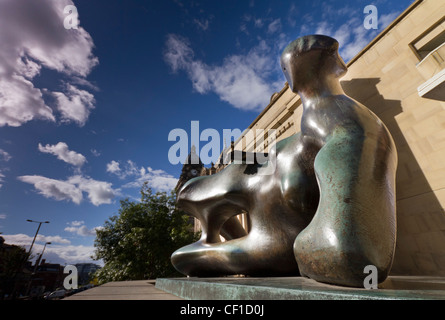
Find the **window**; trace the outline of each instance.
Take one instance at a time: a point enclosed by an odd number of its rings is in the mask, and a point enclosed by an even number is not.
[[[422,35],[414,40],[410,45],[411,48],[420,61],[416,66],[418,71],[426,81],[418,87],[418,92],[421,97],[438,100],[445,101],[445,17],[444,17],[425,31]]]
[[[436,23],[414,41],[410,45],[416,55],[419,59],[421,61],[441,47],[445,42],[445,18],[443,18]]]

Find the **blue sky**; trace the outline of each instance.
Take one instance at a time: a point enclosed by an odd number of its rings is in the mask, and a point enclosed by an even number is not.
[[[38,225],[25,220],[50,221],[42,226],[33,249],[34,254],[41,252],[45,242],[50,241],[44,256],[49,262],[67,264],[91,261],[95,231],[111,216],[118,212],[120,198],[138,199],[140,187],[147,180],[154,190],[167,191],[174,187],[181,171],[182,164],[172,165],[168,159],[168,152],[174,143],[168,140],[169,132],[178,127],[190,133],[191,121],[199,121],[200,130],[214,128],[222,135],[223,129],[245,129],[268,103],[271,95],[282,88],[285,82],[278,63],[281,52],[288,43],[300,36],[315,33],[333,36],[340,42],[340,53],[345,61],[349,60],[411,4],[413,0],[343,1],[261,1],[257,0],[191,1],[169,0],[162,1],[110,0],[0,0],[0,231],[7,242],[29,247]],[[366,29],[363,24],[366,15],[362,11],[368,4],[378,8],[378,29]],[[70,12],[63,13],[66,5],[75,5],[79,20],[68,20],[78,29],[65,29],[64,23]]]

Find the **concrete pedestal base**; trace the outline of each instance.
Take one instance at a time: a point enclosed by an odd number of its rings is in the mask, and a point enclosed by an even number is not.
[[[160,278],[156,280],[156,287],[164,291],[185,299],[196,300],[327,300],[360,300],[364,299],[379,300],[391,300],[436,299],[445,300],[445,278],[429,277],[395,276],[391,276],[383,283],[379,285],[379,289],[371,290],[343,287],[323,284],[307,278],[299,277],[255,278],[226,277],[216,278]]]

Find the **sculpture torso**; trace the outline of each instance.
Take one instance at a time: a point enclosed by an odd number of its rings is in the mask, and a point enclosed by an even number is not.
[[[334,39],[323,36],[309,36],[297,39],[284,50],[281,63],[291,89],[300,95],[304,109],[301,122],[301,132],[277,143],[269,155],[269,161],[263,164],[232,164],[215,175],[193,179],[186,183],[178,194],[178,204],[202,221],[203,231],[199,241],[176,251],[171,258],[174,266],[184,274],[198,276],[239,274],[258,275],[280,275],[301,274],[319,281],[351,286],[363,286],[363,268],[370,264],[377,266],[380,282],[385,279],[391,267],[395,244],[395,174],[397,159],[394,143],[388,130],[375,114],[359,103],[345,95],[337,79],[346,72],[346,67],[338,56],[338,44]],[[251,229],[245,233],[234,216],[243,211],[248,213]],[[219,234],[225,234],[228,241],[220,243]]]

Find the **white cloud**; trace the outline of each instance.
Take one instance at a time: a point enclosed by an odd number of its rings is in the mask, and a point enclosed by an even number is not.
[[[72,184],[77,186],[81,191],[88,193],[88,197],[91,203],[96,206],[103,204],[109,204],[116,195],[116,191],[112,189],[112,184],[107,182],[99,181],[86,177],[76,175],[68,179],[68,182]]]
[[[316,27],[315,35],[316,34],[320,34],[327,35],[331,34],[331,29],[328,22],[326,21],[321,21]]]
[[[119,163],[116,161],[112,160],[111,162],[107,164],[107,168],[106,171],[114,174],[118,174],[121,171]]]
[[[190,63],[193,57],[194,53],[190,46],[189,41],[185,38],[174,34],[170,34],[167,38],[166,45],[166,49],[164,53],[164,59],[171,68],[175,72],[182,69],[186,69]]]
[[[275,58],[271,53],[271,49],[267,46],[265,41],[261,41],[245,55],[232,55],[225,58],[221,65],[217,66],[211,66],[199,60],[195,60],[193,51],[188,40],[178,35],[170,34],[167,39],[166,44],[166,49],[164,53],[164,59],[174,72],[181,70],[185,71],[192,82],[194,90],[202,94],[213,92],[219,96],[221,100],[225,101],[237,108],[245,110],[260,110],[268,104],[271,94],[282,87],[284,81],[270,81],[269,77],[274,69],[277,62]]]
[[[78,227],[83,225],[86,223],[83,221],[74,221],[67,223],[71,226]]]
[[[64,200],[71,201],[79,205],[83,199],[82,190],[73,184],[66,181],[62,181],[48,178],[42,176],[34,175],[29,175],[27,176],[22,176],[18,177],[19,180],[26,183],[33,184],[36,190],[42,195],[48,198],[52,198],[59,201]]]
[[[52,198],[59,201],[66,200],[78,204],[82,203],[84,191],[88,194],[88,198],[93,205],[98,206],[102,204],[109,204],[116,195],[116,191],[112,187],[111,183],[96,180],[78,175],[73,176],[64,181],[52,179],[36,175],[24,176],[17,177],[20,181],[34,185],[34,188],[42,195],[48,198]]]
[[[4,237],[6,243],[10,244],[14,244],[22,246],[29,247],[33,240],[33,237],[29,236],[25,234],[5,235],[2,234],[2,237]],[[56,244],[68,244],[72,243],[69,240],[57,235],[58,236],[46,236],[42,234],[38,234],[36,238],[36,244],[39,242],[43,243],[50,242]],[[35,250],[34,248],[33,251]]]
[[[139,174],[134,181],[131,182],[124,185],[123,188],[140,188],[144,182],[148,182],[148,186],[159,191],[169,191],[173,190],[177,183],[178,179],[174,177],[162,170],[154,170],[148,166],[147,169],[142,168]]]
[[[17,62],[16,68],[17,66],[17,73],[22,75],[27,79],[33,79],[35,76],[40,74],[40,71],[42,66],[37,63],[29,58],[25,56],[23,56],[18,58],[16,64]]]
[[[6,75],[2,74],[0,65],[0,127],[7,125],[14,127],[20,126],[24,123],[36,119],[48,120],[54,122],[55,118],[51,108],[46,105],[42,97],[42,93],[39,89],[35,88],[32,82],[26,79],[21,75],[16,74]]]
[[[72,29],[68,31],[63,27],[64,14],[63,9],[66,5],[74,3],[70,0],[38,0],[1,0],[0,5],[0,76],[0,126],[20,126],[24,123],[36,119],[40,119],[55,122],[56,118],[52,109],[48,106],[43,98],[42,91],[34,86],[33,80],[40,72],[43,67],[53,70],[70,77],[85,78],[98,63],[98,59],[92,53],[94,45],[92,38],[81,26],[76,30]],[[59,108],[62,113],[63,119],[71,119],[71,113],[67,109],[74,105],[69,105],[61,107],[59,102]],[[80,121],[75,118],[79,123],[84,123],[84,118]]]
[[[55,145],[51,145],[47,144],[48,145],[42,146],[39,142],[38,147],[39,151],[55,155],[58,159],[63,161],[74,166],[79,167],[83,166],[86,161],[86,159],[82,154],[69,150],[68,145],[64,142],[60,142]]]
[[[177,183],[178,179],[169,174],[162,170],[156,170],[149,167],[138,167],[137,164],[130,160],[125,163],[121,169],[118,162],[113,160],[112,162],[107,165],[107,171],[117,176],[121,179],[132,179],[132,181],[127,183],[122,186],[122,188],[140,188],[146,181],[150,187],[159,191],[169,191],[173,190]],[[108,170],[108,165],[112,165],[114,169]]]
[[[337,29],[333,35],[333,39],[334,37],[339,43],[340,48],[348,42],[351,36],[350,31],[350,25],[346,24],[343,24]]]
[[[89,263],[93,263],[100,264],[100,262],[96,261],[91,258],[94,254],[96,249],[94,246],[74,245],[52,245],[47,247],[44,257],[47,262],[63,264]]]
[[[84,221],[73,221],[67,224],[70,225],[64,229],[66,231],[72,233],[74,233],[81,236],[96,236],[96,230],[99,230],[103,228],[101,226],[90,229],[86,226]]]
[[[0,214],[0,219],[6,219],[7,215],[5,214]]]
[[[45,243],[47,242],[63,244],[70,244],[70,241],[67,239],[63,238],[60,236],[51,236],[37,235],[36,241],[45,242]]]
[[[353,19],[353,22],[348,27],[350,30],[350,37],[351,41],[347,42],[340,48],[340,52],[343,58],[347,61],[351,59],[363,49],[374,37],[375,33],[368,30],[364,28],[362,22],[357,19]]]
[[[68,123],[74,121],[80,126],[84,126],[86,122],[92,109],[94,109],[95,100],[94,95],[84,90],[79,89],[71,84],[67,84],[66,89],[64,93],[60,92],[53,92],[52,95],[56,98],[57,104],[57,108],[61,113],[62,117],[62,121]]]
[[[138,168],[136,164],[132,161],[131,160],[127,160],[123,168],[120,167],[120,163],[117,161],[112,160],[111,162],[107,164],[107,172],[111,173],[117,176],[121,179],[124,179],[130,176],[136,176],[141,174],[140,171],[146,169],[142,168]]]
[[[96,263],[101,264],[101,262],[95,261],[90,257],[94,255],[95,250],[95,246],[74,245],[67,239],[57,236],[50,236],[38,235],[32,251],[34,256],[33,259],[34,261],[40,253],[41,253],[46,242],[51,242],[51,244],[46,246],[43,258],[50,263],[58,263],[62,265],[69,264],[81,263],[85,262],[90,263]],[[23,234],[3,234],[0,236],[4,237],[6,243],[21,246],[28,250],[33,239],[33,237]]]

